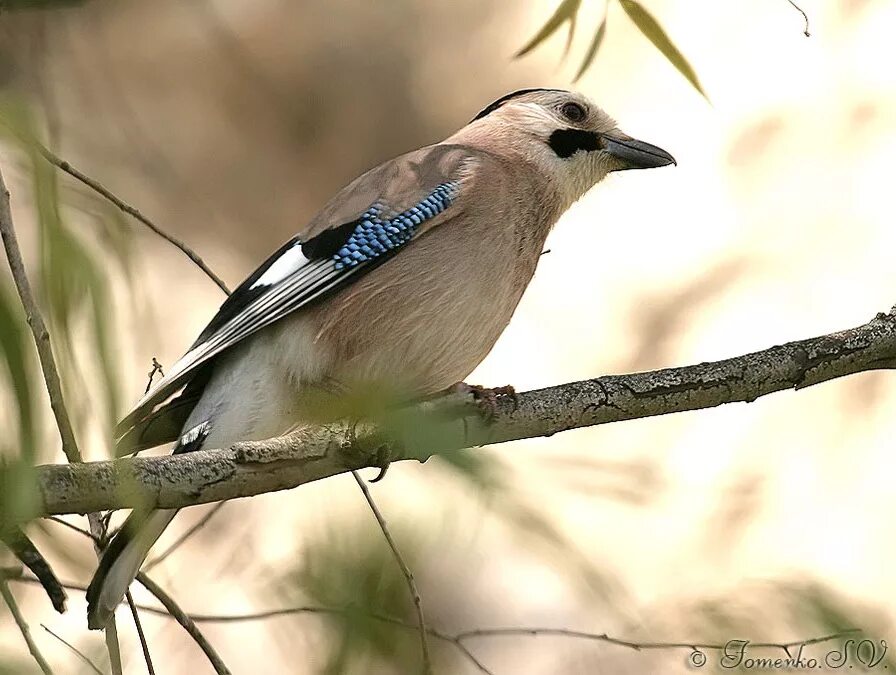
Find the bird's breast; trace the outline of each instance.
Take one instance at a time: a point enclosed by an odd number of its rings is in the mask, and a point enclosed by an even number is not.
[[[389,383],[421,394],[434,393],[464,379],[486,356],[505,329],[535,269],[543,241],[521,242],[515,228],[466,216],[458,218],[426,233],[395,256],[311,311],[310,319],[318,328],[317,338],[333,356],[331,377],[344,383]]]

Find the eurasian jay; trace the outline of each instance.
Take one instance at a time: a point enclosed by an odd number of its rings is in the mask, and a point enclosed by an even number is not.
[[[551,227],[570,206],[611,171],[664,166],[675,162],[670,153],[621,133],[613,119],[580,94],[555,89],[526,89],[509,94],[488,105],[468,124],[446,140],[402,155],[370,170],[341,190],[314,218],[247,278],[225,302],[185,355],[146,394],[117,427],[120,455],[174,441],[174,453],[230,446],[233,442],[274,437],[302,424],[302,394],[335,384],[343,389],[387,381],[419,396],[431,395],[463,380],[487,355],[506,326],[532,277]],[[135,510],[108,546],[87,592],[89,627],[102,628],[117,607],[152,546],[175,515],[175,510]]]

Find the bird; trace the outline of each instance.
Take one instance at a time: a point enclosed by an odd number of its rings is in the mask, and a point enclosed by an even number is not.
[[[611,172],[676,164],[669,152],[621,132],[615,120],[581,93],[551,88],[529,88],[508,93],[485,107],[467,124],[446,139],[402,155],[367,171],[338,192],[296,235],[276,251],[229,296],[186,353],[145,394],[115,428],[119,456],[174,441],[173,453],[228,447],[235,442],[275,437],[303,425],[303,396],[318,389],[358,390],[381,381],[400,385],[415,396],[433,395],[463,381],[488,354],[511,318],[536,269],[547,236],[563,212]],[[178,511],[136,508],[105,550],[87,592],[89,628],[100,629],[108,623],[151,548]]]

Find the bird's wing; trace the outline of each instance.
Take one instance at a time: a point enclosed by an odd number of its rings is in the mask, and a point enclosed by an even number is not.
[[[187,353],[167,370],[166,376],[157,382],[118,425],[117,436],[121,437],[156,406],[187,384],[202,366],[260,329],[348,284],[393,255],[411,240],[463,210],[463,180],[477,163],[476,152],[466,147],[440,144],[423,148],[380,165],[359,177],[335,196],[301,233],[282,246],[230,295]]]

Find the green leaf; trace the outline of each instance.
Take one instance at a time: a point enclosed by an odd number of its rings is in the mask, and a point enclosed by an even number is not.
[[[691,84],[696,90],[708,100],[707,96],[700,83],[695,71],[684,56],[671,41],[656,19],[635,0],[618,0],[626,13],[639,29],[670,62]]]
[[[34,463],[37,445],[36,428],[37,423],[32,403],[31,371],[29,359],[28,337],[22,311],[4,287],[0,284],[0,364],[5,364],[12,386],[12,393],[18,409],[19,423],[19,434],[22,456],[29,463]]]
[[[571,43],[574,31],[576,16],[581,4],[581,0],[563,0],[551,17],[539,31],[520,51],[515,54],[515,59],[523,56],[540,44],[561,27],[565,22],[569,21],[571,25],[567,43],[567,51]]]
[[[601,45],[605,35],[607,21],[605,17],[598,28],[590,44],[580,68],[572,81],[577,82],[592,63]]]

